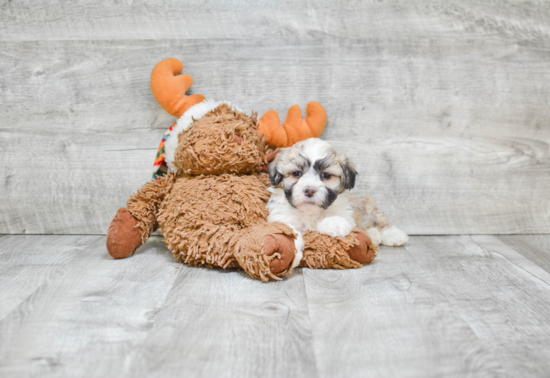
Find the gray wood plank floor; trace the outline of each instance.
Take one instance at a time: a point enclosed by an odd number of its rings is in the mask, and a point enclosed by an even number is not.
[[[464,377],[545,377],[550,369],[550,274],[542,262],[550,259],[550,235],[520,236],[434,236],[412,237],[409,245],[402,248],[383,248],[375,263],[362,269],[341,271],[301,269],[283,281],[266,284],[249,279],[242,272],[189,267],[175,262],[159,237],[154,237],[129,259],[112,260],[105,251],[105,236],[29,236],[3,235],[0,239],[0,375],[4,377],[174,377],[179,376],[262,377]]]

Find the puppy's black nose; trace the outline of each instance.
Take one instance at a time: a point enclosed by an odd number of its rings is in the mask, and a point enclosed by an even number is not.
[[[306,189],[304,191],[305,195],[310,198],[313,197],[313,196],[316,192],[316,190],[312,188],[306,187]]]

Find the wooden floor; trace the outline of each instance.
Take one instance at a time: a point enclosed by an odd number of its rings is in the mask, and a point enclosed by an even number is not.
[[[303,269],[281,282],[263,283],[250,279],[240,272],[192,268],[175,262],[159,237],[152,238],[132,258],[114,261],[106,252],[104,236],[4,236],[0,240],[0,377],[73,377],[86,376],[109,377],[434,377],[474,376],[545,377],[550,370],[550,235],[512,236],[416,236],[405,248],[383,248],[374,263],[361,269],[344,271]]]

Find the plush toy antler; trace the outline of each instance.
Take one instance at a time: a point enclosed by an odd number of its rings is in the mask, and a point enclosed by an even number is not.
[[[186,92],[192,84],[193,80],[191,76],[187,74],[177,75],[183,70],[183,65],[181,61],[175,58],[169,58],[161,61],[155,66],[151,74],[151,89],[153,94],[157,101],[166,112],[179,118],[187,109],[196,104],[201,102],[206,98],[201,94],[196,94],[189,96],[185,96]]]
[[[281,126],[278,113],[271,109],[263,115],[259,121],[259,131],[266,136],[268,144],[272,147],[288,147],[299,141],[312,137],[319,137],[326,124],[327,118],[325,110],[321,104],[315,101],[310,101],[306,107],[306,115],[303,119],[300,107],[296,105],[291,106],[288,111],[285,120]],[[184,69],[181,61],[175,58],[169,58],[161,61],[154,68],[151,74],[151,90],[158,103],[170,114],[179,118],[189,108],[203,101],[205,97],[199,93],[187,97],[185,94],[194,81],[191,76],[187,74],[177,75]]]
[[[278,113],[274,110],[267,111],[259,120],[259,131],[266,136],[268,144],[272,147],[287,147],[291,146],[297,142],[308,138],[320,136],[326,124],[327,118],[325,110],[321,104],[315,101],[310,101],[306,107],[306,115],[303,119],[300,107],[296,105],[291,106],[288,111],[285,120],[281,126]]]

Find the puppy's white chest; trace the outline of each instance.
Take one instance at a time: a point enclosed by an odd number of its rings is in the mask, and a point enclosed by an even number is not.
[[[355,222],[353,219],[353,208],[349,200],[347,192],[342,193],[329,208],[323,209],[318,206],[312,204],[303,205],[298,209],[291,206],[285,197],[283,190],[278,188],[270,188],[272,195],[267,205],[270,212],[267,220],[271,222],[278,221],[284,223],[292,227],[297,232],[302,233],[307,230],[316,230],[320,232],[335,236],[346,236],[355,226]]]
[[[297,212],[296,217],[300,223],[300,232],[303,232],[308,229],[311,230],[317,230],[317,224],[325,218],[319,212],[313,213],[301,212]]]

